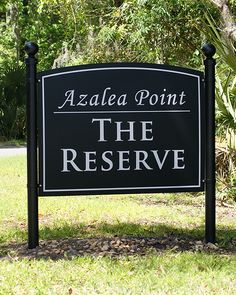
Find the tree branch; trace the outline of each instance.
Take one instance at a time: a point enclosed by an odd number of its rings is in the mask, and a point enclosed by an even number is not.
[[[223,31],[229,39],[233,41],[234,42],[236,42],[236,25],[233,19],[233,16],[228,5],[228,1],[226,0],[210,0],[211,2],[217,6],[220,11],[220,12],[224,27],[223,26]]]

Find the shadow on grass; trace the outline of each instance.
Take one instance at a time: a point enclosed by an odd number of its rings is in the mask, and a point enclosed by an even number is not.
[[[204,240],[205,236],[205,226],[203,225],[193,228],[185,228],[168,225],[161,223],[153,225],[132,223],[126,223],[118,222],[113,224],[104,222],[89,225],[80,223],[81,224],[77,224],[65,223],[59,227],[43,227],[40,231],[40,239],[44,240],[51,239],[63,238],[76,237],[80,238],[99,237],[113,237],[117,236],[122,237],[162,237],[166,235],[174,235],[194,239]],[[216,231],[217,237],[217,242],[222,243],[222,241],[225,245],[233,239],[236,239],[236,230],[228,227],[218,227]]]
[[[199,207],[201,208],[205,206],[204,197],[202,194],[198,193],[187,193],[181,194],[183,193],[180,193],[176,194],[170,194],[146,195],[144,196],[140,195],[136,195],[134,199],[134,197],[130,197],[132,200],[142,205],[149,206],[154,206],[163,205],[170,206],[172,205],[177,206],[179,205],[184,206]]]
[[[84,224],[79,224],[77,225],[66,223],[59,227],[45,227],[40,230],[40,238],[44,240],[51,239],[63,238],[68,237],[89,238],[96,237],[117,237],[115,236],[124,237],[161,237],[172,234],[177,235],[181,235],[187,237],[195,239],[204,239],[204,227],[199,227],[195,229],[178,228],[173,226],[167,225],[162,223],[153,225],[132,223],[126,223],[118,222],[113,224],[104,222],[103,223],[91,224],[92,225]]]
[[[26,230],[16,229],[14,233],[15,241],[9,242],[2,240],[2,248],[0,245],[0,258],[12,257],[29,258],[37,258],[66,259],[76,256],[80,256],[89,255],[96,256],[100,255],[105,256],[111,256],[144,255],[154,250],[155,252],[174,250],[175,252],[194,251],[200,251],[206,253],[214,253],[230,255],[235,254],[236,250],[236,229],[228,228],[217,228],[217,241],[220,246],[211,245],[210,249],[208,244],[204,243],[204,226],[200,226],[193,229],[180,228],[164,224],[146,225],[131,223],[118,223],[114,224],[106,223],[99,223],[90,225],[86,224],[73,224],[65,223],[61,226],[43,227],[40,230],[40,245],[36,249],[28,250],[26,242],[21,242],[27,240],[27,234]]]

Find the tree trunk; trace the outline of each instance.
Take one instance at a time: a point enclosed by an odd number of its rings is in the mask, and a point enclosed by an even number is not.
[[[211,2],[217,6],[220,11],[221,16],[223,23],[223,31],[229,39],[233,41],[234,43],[236,40],[236,25],[233,19],[233,16],[228,5],[228,1],[226,0],[210,0]]]

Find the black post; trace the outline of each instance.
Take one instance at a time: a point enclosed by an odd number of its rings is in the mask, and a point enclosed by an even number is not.
[[[202,49],[203,52],[206,57],[204,61],[205,67],[205,88],[206,110],[206,178],[205,189],[206,193],[205,208],[205,238],[206,242],[214,243],[216,238],[216,212],[215,208],[216,204],[215,195],[215,181],[216,183],[215,174],[215,60],[213,57],[216,51],[215,47],[211,44],[205,44]]]
[[[36,68],[37,60],[34,55],[38,52],[38,45],[32,42],[27,42],[25,45],[25,50],[28,55],[28,58],[26,58],[26,72],[27,100],[27,174],[28,196],[28,248],[31,249],[37,247],[39,243],[38,216],[38,203],[37,180],[37,128],[36,105],[37,94],[36,79]]]

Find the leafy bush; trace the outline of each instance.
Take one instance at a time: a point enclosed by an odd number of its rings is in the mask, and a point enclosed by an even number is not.
[[[223,32],[212,16],[206,14],[206,20],[205,31],[208,38],[216,47],[217,55],[216,89],[216,127],[218,139],[216,147],[216,164],[219,188],[220,193],[219,194],[220,198],[227,199],[236,200],[236,186],[235,188],[236,180],[236,59],[234,42],[225,34]]]
[[[13,138],[17,139],[21,139],[25,137],[25,93],[26,95],[25,86],[25,72],[23,67],[11,66],[10,67],[5,65],[4,71],[1,73],[0,80],[0,123],[1,127],[0,132],[0,137],[3,139],[8,140]]]

